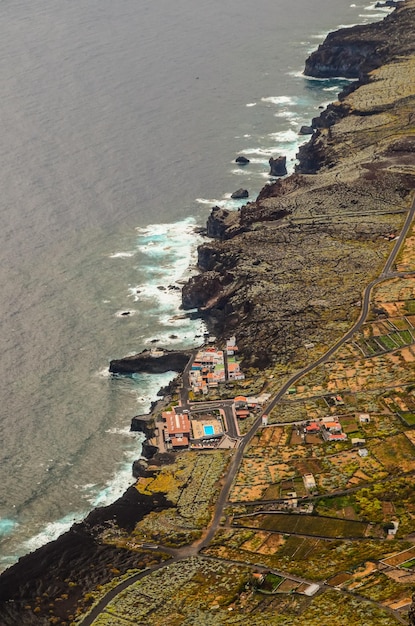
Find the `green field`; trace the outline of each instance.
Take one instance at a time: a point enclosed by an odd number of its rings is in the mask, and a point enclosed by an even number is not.
[[[411,412],[399,412],[399,415],[404,422],[409,426],[414,426],[415,424],[415,413]]]
[[[238,526],[251,527],[255,527],[259,529],[289,534],[291,533],[318,537],[318,536],[332,538],[364,538],[367,528],[367,523],[349,520],[306,515],[286,514],[262,514],[251,517],[242,517],[234,520],[234,524]]]

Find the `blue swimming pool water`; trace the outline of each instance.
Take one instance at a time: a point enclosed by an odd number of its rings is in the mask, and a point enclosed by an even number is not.
[[[212,435],[214,435],[214,427],[211,425],[204,425],[203,428],[205,436]]]

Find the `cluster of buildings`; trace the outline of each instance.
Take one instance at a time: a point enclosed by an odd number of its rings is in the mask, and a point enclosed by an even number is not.
[[[272,394],[266,393],[254,397],[238,396],[234,398],[234,405],[235,413],[238,419],[245,419],[249,416],[251,412],[265,404]]]
[[[189,374],[189,381],[191,389],[195,394],[207,394],[209,390],[215,388],[228,381],[233,381],[244,380],[244,375],[241,371],[235,355],[238,350],[234,336],[226,342],[226,351],[217,349],[215,346],[208,346],[198,351],[191,367]]]
[[[192,416],[188,411],[179,406],[175,406],[169,411],[162,412],[163,426],[163,435],[166,448],[175,450],[193,447],[216,447],[225,434],[225,429],[223,417],[219,410],[209,413],[196,416]]]
[[[342,427],[337,417],[333,417],[325,417],[318,421],[312,421],[304,429],[305,434],[320,434],[324,441],[344,441],[347,439],[347,435],[342,431]]]

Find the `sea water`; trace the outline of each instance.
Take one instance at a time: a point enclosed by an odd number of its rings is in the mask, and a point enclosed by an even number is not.
[[[180,311],[180,285],[195,271],[196,247],[202,239],[194,230],[203,225],[213,204],[236,209],[242,202],[229,199],[232,192],[243,185],[253,199],[269,178],[269,156],[286,155],[289,171],[293,171],[298,144],[307,140],[297,133],[346,83],[341,80],[316,81],[302,76],[305,58],[337,26],[377,20],[387,13],[371,5],[340,0],[256,0],[199,1],[109,0],[8,0],[0,4],[0,77],[2,90],[0,162],[1,189],[0,268],[1,299],[0,366],[1,405],[0,426],[0,568],[9,566],[21,555],[56,537],[95,506],[105,505],[117,498],[132,481],[131,464],[141,453],[141,436],[128,431],[132,416],[147,411],[157,392],[175,374],[110,377],[108,361],[153,346],[186,347],[200,343],[204,325]],[[241,153],[251,159],[248,167],[236,166],[235,159]]]

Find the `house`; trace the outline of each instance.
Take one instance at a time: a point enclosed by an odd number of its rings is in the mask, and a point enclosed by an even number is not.
[[[359,415],[359,422],[362,423],[370,423],[371,419],[370,420],[370,415],[366,413],[362,413],[360,414]]]
[[[320,432],[320,427],[318,423],[314,421],[308,424],[305,429],[305,432],[309,434],[316,434]]]
[[[190,421],[187,413],[176,411],[174,407],[171,411],[166,411],[162,413],[162,417],[165,422],[164,434],[166,442],[171,444],[175,448],[185,447],[188,446],[191,429]]]
[[[248,405],[247,398],[244,396],[236,396],[234,399],[235,410],[236,409],[246,409]]]
[[[249,417],[249,410],[245,409],[237,409],[236,412],[236,416],[240,419],[245,419]]]
[[[357,447],[363,446],[366,444],[366,440],[361,438],[351,438],[351,442],[352,446]]]
[[[230,362],[232,363],[228,363],[228,378],[230,381],[233,380],[244,380],[245,376],[244,375],[240,370],[240,368],[239,363],[235,362]]]
[[[337,421],[328,421],[323,423],[323,426],[325,430],[332,434],[338,433],[342,433],[342,428],[340,423]]]
[[[303,480],[305,488],[309,491],[316,489],[316,482],[313,474],[309,473],[310,474],[304,474],[303,476]]]
[[[236,344],[236,340],[235,336],[232,336],[226,343],[226,351],[228,356],[233,356],[238,350],[238,348]]]
[[[344,441],[348,438],[346,434],[342,432],[338,433],[332,433],[328,432],[325,436],[325,440],[328,441]]]

